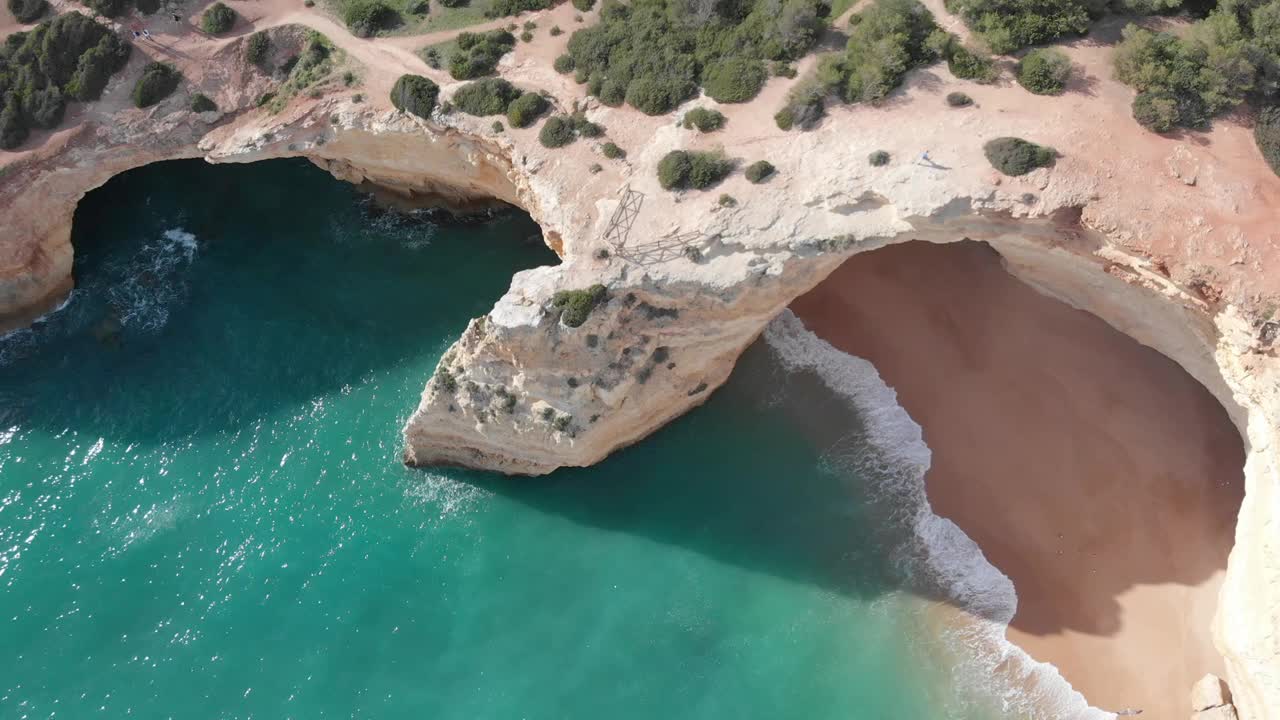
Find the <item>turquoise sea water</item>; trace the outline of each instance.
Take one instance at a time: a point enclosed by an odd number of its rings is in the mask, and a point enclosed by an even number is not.
[[[78,289],[69,305],[46,322],[0,343],[0,717],[565,719],[570,718],[978,718],[947,684],[954,659],[940,648],[894,554],[903,537],[861,479],[833,470],[829,460],[838,408],[822,406],[816,386],[785,374],[763,344],[750,349],[731,380],[707,405],[596,467],[522,480],[456,470],[412,471],[401,466],[400,430],[440,354],[473,316],[486,313],[516,270],[555,262],[527,217],[513,212],[479,223],[440,225],[428,217],[381,214],[354,191],[303,162],[218,167],[187,161],[151,166],[120,177],[85,199],[75,219]]]

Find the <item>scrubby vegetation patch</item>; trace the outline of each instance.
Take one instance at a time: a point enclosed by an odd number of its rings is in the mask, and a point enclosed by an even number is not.
[[[0,148],[11,149],[24,142],[32,128],[53,128],[61,123],[67,102],[74,100],[86,102],[98,99],[110,78],[127,63],[132,48],[107,27],[80,13],[70,12],[41,23],[29,31],[13,33],[0,42]]]
[[[435,109],[439,94],[439,88],[437,84],[428,78],[416,75],[406,74],[399,77],[391,90],[390,97],[393,106],[398,110],[410,113],[427,120]]]
[[[1064,91],[1071,72],[1071,62],[1064,52],[1050,48],[1039,48],[1029,52],[1018,63],[1016,75],[1019,84],[1033,93],[1043,95],[1057,95]]]
[[[1053,148],[1042,146],[1016,137],[1002,137],[987,142],[984,146],[984,153],[992,166],[1005,175],[1020,176],[1038,168],[1052,166],[1058,154]]]
[[[764,60],[795,60],[809,51],[823,27],[823,18],[829,8],[819,0],[740,0],[736,2],[688,2],[684,0],[633,0],[629,3],[606,0],[601,8],[599,24],[575,32],[567,45],[577,81],[587,83],[589,92],[611,106],[625,102],[650,115],[665,114],[693,96],[701,85],[712,97],[724,102],[742,102],[755,97],[767,76]]]
[[[607,299],[607,290],[603,284],[595,284],[585,289],[560,291],[553,295],[551,306],[560,312],[560,319],[563,324],[569,327],[576,328],[583,325],[593,310]]]
[[[227,32],[233,28],[237,15],[230,7],[221,2],[216,2],[206,10],[201,19],[201,27],[206,33],[217,35]]]
[[[151,62],[145,67],[134,88],[132,95],[135,105],[140,108],[154,105],[170,95],[176,90],[182,78],[181,74],[177,69],[170,65],[158,62]]]
[[[698,189],[705,189],[716,185],[732,171],[734,165],[722,153],[677,150],[669,153],[660,160],[657,169],[659,181],[662,188],[667,190]]]
[[[712,132],[721,128],[726,122],[725,116],[717,110],[704,108],[694,108],[685,114],[682,120],[682,126],[687,129],[695,128],[704,133]]]

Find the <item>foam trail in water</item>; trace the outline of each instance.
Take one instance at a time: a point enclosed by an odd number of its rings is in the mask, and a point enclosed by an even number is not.
[[[164,232],[159,241],[145,243],[118,273],[124,277],[106,291],[122,325],[153,331],[160,329],[168,322],[170,306],[185,294],[186,285],[180,274],[194,262],[199,247],[195,235],[180,228],[171,228]]]
[[[978,545],[950,520],[935,515],[927,498],[924,476],[931,464],[931,451],[923,439],[922,429],[897,402],[897,396],[870,362],[840,351],[808,330],[790,310],[786,310],[766,327],[764,338],[787,371],[813,371],[829,388],[848,401],[863,420],[874,454],[855,449],[837,455],[856,469],[863,480],[884,485],[875,489],[901,499],[919,547],[907,550],[953,600],[972,614],[973,622],[949,632],[949,641],[960,643],[975,665],[956,678],[966,692],[995,695],[1009,716],[1039,720],[1102,720],[1116,715],[1092,707],[1051,664],[1036,661],[1005,638],[1005,631],[1016,610],[1017,598],[1013,583],[986,559]]]

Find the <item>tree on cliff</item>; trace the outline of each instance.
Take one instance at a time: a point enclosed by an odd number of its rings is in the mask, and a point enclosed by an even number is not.
[[[390,97],[393,106],[398,110],[410,113],[424,119],[429,119],[436,106],[440,90],[437,84],[428,78],[422,76],[405,74],[398,79],[391,90]]]

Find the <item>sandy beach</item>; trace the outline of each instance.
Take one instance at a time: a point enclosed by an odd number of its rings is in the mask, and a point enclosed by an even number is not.
[[[1205,672],[1224,672],[1209,632],[1243,491],[1241,442],[1222,407],[1175,363],[1119,333],[1098,318],[1041,295],[1006,273],[996,252],[978,242],[937,245],[916,242],[858,255],[791,307],[811,330],[842,350],[871,360],[923,431],[934,458],[925,482],[935,512],[956,522],[1015,584],[1020,601],[1008,637],[1038,660],[1052,662],[1093,705],[1107,710],[1142,709],[1144,718],[1187,717],[1189,687]]]

